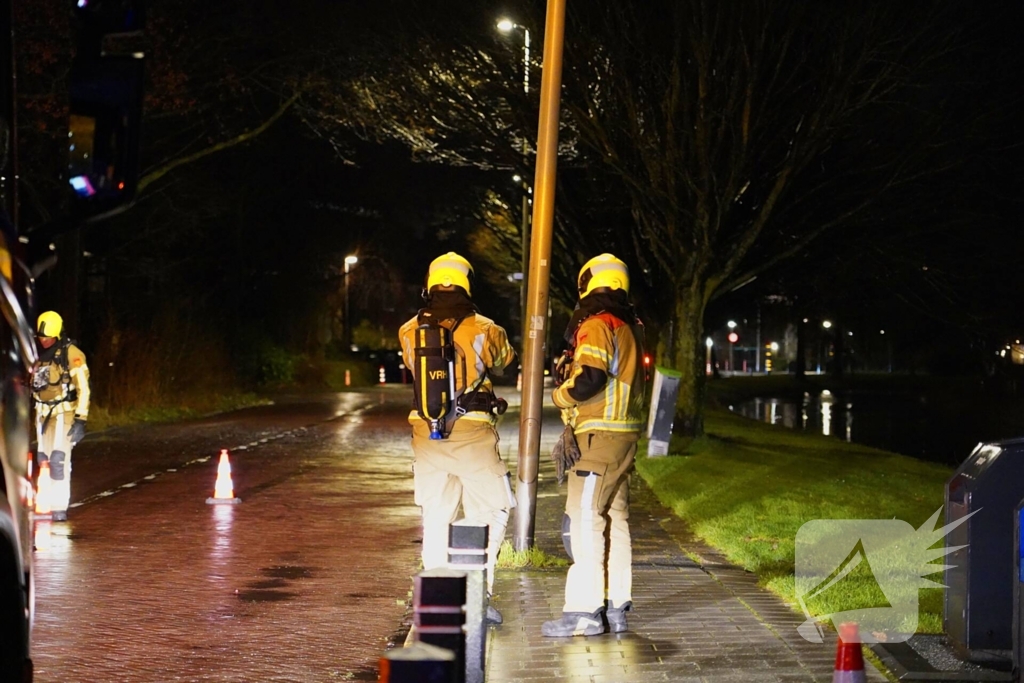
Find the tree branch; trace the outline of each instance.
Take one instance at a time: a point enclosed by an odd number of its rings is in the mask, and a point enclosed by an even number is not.
[[[258,127],[189,155],[171,161],[148,173],[140,179],[137,190],[140,195],[145,191],[147,187],[178,167],[191,163],[210,155],[242,144],[258,136],[270,128],[300,97],[302,93],[298,91],[288,99],[262,124]]]

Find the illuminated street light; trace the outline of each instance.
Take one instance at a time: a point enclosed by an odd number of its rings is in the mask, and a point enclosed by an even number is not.
[[[727,327],[731,330],[733,330],[737,325],[736,321],[731,320],[727,322]]]
[[[822,323],[822,327],[826,329],[828,329],[832,327],[832,322],[828,320],[824,320]]]
[[[507,18],[503,18],[498,21],[497,26],[498,30],[504,33],[508,33],[514,29],[516,25],[514,22]]]
[[[522,181],[522,176],[516,173],[513,177],[514,182],[518,183]]]
[[[771,342],[769,346],[770,350],[773,352],[777,352],[779,348],[779,344],[776,342]]]

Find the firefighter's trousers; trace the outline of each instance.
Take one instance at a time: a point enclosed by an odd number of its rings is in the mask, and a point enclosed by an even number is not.
[[[62,412],[50,411],[50,407],[43,404],[36,404],[37,449],[39,462],[48,461],[51,480],[51,509],[55,511],[66,511],[70,501],[70,490],[72,445],[68,438],[68,432],[73,423],[74,413],[70,411]]]
[[[508,470],[499,455],[497,430],[488,422],[464,418],[457,420],[449,437],[442,440],[429,440],[429,426],[423,421],[413,425],[414,479],[415,503],[422,508],[423,534],[422,557],[424,569],[432,569],[448,566],[448,526],[459,518],[460,505],[467,522],[488,526],[488,554],[487,571],[488,593],[492,592],[496,556],[504,537],[510,510],[515,506]]]
[[[629,474],[633,467],[638,437],[636,433],[618,433],[603,431],[590,431],[576,434],[582,457],[567,475],[568,485],[566,512],[570,519],[570,539],[574,563],[568,571],[563,611],[592,613],[605,606],[606,599],[615,608],[632,599],[631,540],[628,523],[629,505]]]

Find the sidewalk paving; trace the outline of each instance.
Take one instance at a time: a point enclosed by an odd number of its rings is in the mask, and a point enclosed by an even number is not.
[[[629,613],[628,633],[559,639],[540,636],[541,623],[560,616],[566,571],[498,571],[492,603],[503,612],[504,624],[490,629],[486,680],[490,683],[565,681],[596,683],[623,683],[661,681],[696,683],[831,681],[836,649],[835,634],[827,634],[825,644],[808,643],[796,631],[804,618],[776,596],[758,587],[756,576],[728,563],[721,554],[692,537],[684,523],[659,503],[638,474],[632,474],[630,521],[633,542],[634,612]],[[556,411],[549,403],[545,410],[536,519],[536,545],[548,553],[565,557],[560,534],[566,487],[558,487],[548,454],[561,430]],[[505,420],[500,428],[502,453],[513,472],[516,465],[519,420]],[[867,681],[885,681],[884,677],[868,663]]]

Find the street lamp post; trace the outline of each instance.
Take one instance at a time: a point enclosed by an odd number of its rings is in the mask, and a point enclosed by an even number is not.
[[[521,322],[524,344],[527,332],[527,297],[529,256],[530,208],[529,185],[523,177],[517,175],[516,179],[522,192],[521,211],[521,271],[523,275],[520,285]],[[530,31],[527,27],[519,25],[507,18],[502,18],[497,24],[498,30],[507,34],[518,28],[523,31],[524,41],[523,78],[523,89],[525,94],[529,94],[530,57],[531,43]],[[528,158],[528,140],[524,133],[522,140],[522,153],[525,163]]]
[[[829,346],[827,338],[827,335],[823,335],[821,342],[819,346],[820,349],[818,367],[818,373],[828,372],[828,352]],[[828,320],[823,320],[821,325],[824,330],[830,330],[833,324]]]
[[[352,341],[352,327],[350,315],[349,276],[351,266],[355,265],[358,261],[358,257],[354,255],[347,255],[344,260],[344,303],[345,331],[346,345],[347,351],[351,351]]]
[[[728,368],[731,374],[735,372],[734,363],[734,357],[733,348],[735,344],[735,328],[737,327],[737,323],[733,320],[729,320],[726,325],[730,331],[728,337],[729,347]]]

